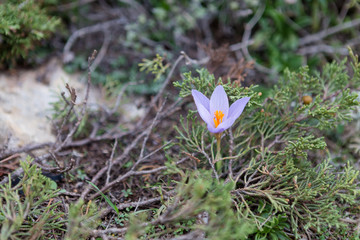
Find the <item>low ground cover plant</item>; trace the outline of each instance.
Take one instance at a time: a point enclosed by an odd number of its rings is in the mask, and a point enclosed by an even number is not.
[[[68,85],[69,97],[62,100],[63,108],[57,107],[58,114],[54,114],[54,123],[59,125],[58,141],[48,149],[49,154],[20,162],[23,171],[18,184],[12,184],[10,175],[7,183],[1,186],[0,197],[1,210],[0,215],[1,239],[72,239],[96,237],[106,239],[199,239],[357,239],[359,235],[358,225],[359,207],[359,172],[355,169],[351,157],[340,164],[335,160],[333,150],[327,146],[327,136],[340,124],[346,125],[351,119],[351,113],[359,104],[357,92],[360,86],[360,65],[357,57],[350,51],[351,58],[325,65],[321,72],[312,74],[306,66],[296,71],[287,71],[275,86],[263,94],[256,85],[242,86],[241,82],[217,79],[204,68],[184,73],[174,84],[179,95],[162,96],[178,63],[158,74],[168,74],[162,91],[152,99],[146,116],[139,120],[133,128],[119,127],[120,115],[114,110],[95,111],[86,110],[86,103],[73,105],[76,101],[76,91]],[[75,160],[69,160],[70,155],[63,154],[66,149],[80,149],[90,144],[88,154],[95,157],[95,161],[88,157],[74,165]],[[64,180],[56,182],[43,174],[44,169],[64,175]],[[58,167],[46,168],[40,160],[52,157]],[[108,151],[109,156],[100,158],[93,154],[96,150],[92,146]],[[102,115],[101,125],[95,125]],[[183,54],[179,57],[179,61],[187,57]],[[87,166],[92,166],[90,170],[82,170]],[[9,155],[5,150],[1,157]],[[89,84],[92,75],[89,70]],[[89,67],[94,57],[89,59]]]

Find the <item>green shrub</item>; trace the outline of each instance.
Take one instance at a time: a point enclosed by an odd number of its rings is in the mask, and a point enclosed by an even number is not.
[[[14,63],[17,59],[26,57],[30,50],[34,50],[35,46],[39,45],[40,41],[48,38],[55,32],[56,28],[60,23],[60,19],[49,16],[46,10],[37,1],[31,0],[27,1],[15,0],[9,0],[0,5],[0,35],[1,39],[0,44],[0,61],[10,63]]]
[[[218,84],[222,84],[231,103],[245,96],[252,97],[236,126],[224,133],[221,143],[221,158],[213,172],[213,178],[217,175],[229,182],[233,182],[233,188],[229,189],[232,199],[232,208],[243,218],[257,226],[257,230],[251,236],[257,239],[291,239],[294,235],[297,240],[304,234],[315,239],[327,235],[335,239],[356,239],[360,234],[353,230],[356,228],[342,219],[347,218],[356,218],[359,194],[358,181],[359,172],[348,163],[339,167],[334,164],[331,149],[328,149],[324,137],[330,129],[336,130],[337,126],[351,120],[351,112],[359,104],[356,93],[350,89],[358,89],[360,85],[359,77],[360,67],[357,58],[350,52],[352,59],[351,65],[353,74],[348,73],[347,60],[326,64],[321,73],[310,74],[308,67],[302,67],[297,72],[286,71],[284,76],[265,99],[256,92],[257,86],[240,87],[230,82],[225,84],[217,80],[204,69],[198,71],[200,76],[194,77],[191,73],[185,74],[182,82],[175,82],[175,86],[181,87],[180,96],[185,97],[191,94],[191,89],[196,89],[209,96]],[[207,130],[205,124],[191,111],[178,129],[181,149],[200,160],[199,168],[210,168],[209,163],[217,160],[216,156],[215,137]]]
[[[62,207],[61,200],[59,196],[60,190],[55,182],[43,175],[41,170],[34,164],[32,166],[32,160],[29,156],[26,160],[20,162],[22,168],[24,172],[16,185],[10,180],[7,184],[0,186],[0,229],[1,227],[0,239],[36,239],[50,239],[55,235],[60,237],[65,235],[65,239],[77,239],[81,237],[85,238],[89,233],[90,229],[97,226],[97,207],[93,204],[84,204],[82,200],[75,204],[70,204],[69,209],[69,213]]]

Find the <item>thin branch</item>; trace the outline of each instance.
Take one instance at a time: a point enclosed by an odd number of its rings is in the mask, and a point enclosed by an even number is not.
[[[213,171],[214,175],[219,182],[219,177],[214,165],[213,161],[212,160],[209,155],[208,155],[204,149],[204,138],[202,133],[201,144],[202,147],[200,147],[202,148],[198,147],[198,151],[204,155],[207,159]]]
[[[242,51],[244,54],[248,61],[253,61],[254,63],[255,68],[265,73],[270,74],[274,74],[275,72],[271,69],[265,67],[257,63],[254,60],[251,56],[248,50],[249,41],[251,34],[252,30],[259,20],[264,12],[265,8],[265,4],[260,4],[260,5],[258,9],[253,17],[245,26],[245,31],[242,38]]]
[[[60,126],[61,127],[56,130],[58,131],[57,134],[56,139],[52,147],[53,148],[55,148],[55,145],[60,141],[62,131],[66,123],[69,119],[71,115],[72,110],[73,110],[76,103],[76,101],[75,103],[77,97],[75,89],[69,86],[67,82],[66,85],[66,87],[69,92],[71,97],[71,101],[69,102],[64,96],[64,92],[61,93],[61,95],[65,101],[70,107],[67,112]]]
[[[161,88],[157,94],[152,100],[150,104],[150,106],[146,111],[143,118],[138,122],[136,126],[138,127],[142,125],[145,119],[150,112],[153,107],[155,106],[157,101],[159,100],[163,93],[165,89],[169,83],[172,77],[177,66],[184,57],[183,55],[180,55],[175,62],[170,71],[168,75]]]
[[[118,157],[114,159],[114,163],[113,164],[121,162],[124,158],[126,158],[132,149],[135,148],[135,147],[140,140],[146,133],[144,132],[142,132],[133,140],[131,144],[127,146],[122,154]],[[92,178],[91,182],[95,184],[96,184],[97,180],[107,171],[107,167],[106,166],[99,170],[98,173]],[[91,188],[91,186],[89,183],[86,188],[84,190],[81,196],[81,199],[84,199],[85,197],[89,192]]]
[[[144,157],[143,157],[140,159],[133,165],[132,170],[135,170],[136,166],[137,166],[142,162],[150,157],[161,150],[173,142],[171,141],[169,141],[169,142],[156,149]]]
[[[143,131],[143,126],[136,129],[139,133],[140,132],[130,145],[127,146],[122,154],[118,157],[113,160],[115,162],[112,164],[118,164],[122,162],[136,146],[141,139],[146,135],[147,131],[146,129],[150,128],[150,126],[149,126],[144,130]],[[97,180],[107,171],[107,167],[103,167],[92,179],[91,182],[95,184],[96,184]],[[88,194],[91,188],[91,185],[89,184],[82,193],[81,198],[84,199],[87,194]],[[168,116],[169,112],[165,111],[164,112],[164,113],[159,114],[158,120],[159,119],[160,120],[165,117]],[[124,135],[130,135],[131,133],[132,132],[128,132]],[[172,107],[174,106],[169,106]]]
[[[73,53],[70,50],[73,44],[75,43],[76,39],[85,35],[101,31],[104,31],[109,28],[115,26],[123,24],[125,24],[128,22],[125,18],[121,17],[121,18],[101,23],[91,26],[80,29],[75,31],[69,38],[64,48],[63,53],[63,62],[68,62],[72,60],[74,56],[73,57]]]
[[[251,39],[246,42],[241,42],[230,45],[229,48],[230,51],[235,52],[252,45],[255,41],[252,39]]]
[[[4,164],[6,162],[18,157],[20,157],[20,154],[18,153],[15,154],[10,156],[0,161],[0,164]]]
[[[132,176],[142,175],[151,174],[161,171],[166,170],[167,168],[167,166],[164,166],[149,170],[137,171],[131,170],[127,172],[123,175],[119,176],[118,178],[111,182],[105,185],[100,191],[103,192],[111,188],[115,185],[119,183]],[[186,157],[176,162],[176,165],[180,164],[189,158],[187,157]],[[101,194],[98,192],[89,197],[90,200],[95,198]]]
[[[104,39],[103,43],[101,47],[98,55],[91,66],[91,71],[94,71],[101,62],[106,54],[111,41],[111,35],[108,29],[106,29],[103,31]]]
[[[58,173],[62,173],[70,171],[73,167],[75,163],[75,161],[72,157],[70,160],[70,164],[67,166],[63,168],[59,167],[47,167],[40,164],[36,161],[34,161],[34,165],[35,164],[41,168],[43,170],[48,171],[46,172]]]
[[[329,45],[325,44],[317,44],[319,45],[315,45],[303,47],[299,49],[298,49],[297,53],[301,55],[314,55],[320,53],[337,54],[344,55],[348,55],[348,49],[345,47],[333,47]]]
[[[110,173],[112,166],[113,159],[116,148],[118,143],[118,139],[116,137],[114,145],[112,149],[111,155],[108,161],[108,166],[107,173],[106,184],[108,184],[110,180]]]
[[[360,25],[360,18],[358,19],[357,19],[340,24],[330,28],[326,29],[315,34],[309,35],[299,40],[299,46],[303,46],[310,43],[314,42],[319,41],[333,34],[343,31],[347,29],[356,27],[356,26]]]
[[[52,142],[44,142],[46,143],[34,144],[30,144],[23,147],[12,150],[5,151],[5,152],[0,155],[0,159],[3,159],[9,156],[13,155],[17,153],[23,153],[23,152],[27,153],[31,151],[47,147],[51,146],[54,143]]]
[[[231,127],[229,130],[229,157],[231,157],[233,156],[234,144],[234,139],[232,129]],[[231,179],[233,179],[233,171],[232,169],[233,159],[231,158],[229,161],[228,165],[229,177]]]
[[[89,96],[90,89],[91,83],[91,65],[95,59],[97,52],[95,49],[92,54],[88,59],[88,74],[86,91],[85,98],[83,102],[81,113],[78,120],[75,124],[74,126],[68,134],[64,141],[54,150],[55,153],[61,150],[66,143],[70,140],[77,130],[85,115],[87,104]]]
[[[120,104],[120,102],[128,86],[131,86],[136,85],[143,82],[144,81],[140,81],[138,82],[129,82],[123,85],[116,99],[115,105],[110,110],[106,111],[108,115],[109,116],[113,115],[118,109],[118,108]]]
[[[146,200],[138,201],[134,202],[124,203],[117,205],[117,208],[120,210],[125,209],[131,207],[141,207],[159,202],[163,200],[167,200],[168,199],[173,195],[174,191],[170,191],[169,193],[168,191],[168,195],[165,195],[148,199]],[[108,207],[105,211],[101,212],[101,217],[103,217],[105,216],[112,211],[114,211],[115,210],[111,207]]]
[[[206,57],[202,59],[198,60],[190,58],[184,51],[181,51],[180,54],[184,56],[185,60],[185,64],[188,65],[203,65],[207,63],[210,59],[210,57]]]
[[[61,11],[71,10],[71,9],[82,6],[95,1],[96,0],[78,0],[80,1],[76,1],[68,3],[54,7],[49,8],[49,10],[53,10],[52,11],[56,9],[56,10]]]
[[[143,142],[140,153],[139,157],[140,159],[143,158],[144,153],[146,144],[150,135],[151,132],[155,125],[158,120],[159,114],[161,113],[166,102],[166,99],[162,104],[160,108],[152,122],[149,128],[147,129],[145,137],[143,141]]]

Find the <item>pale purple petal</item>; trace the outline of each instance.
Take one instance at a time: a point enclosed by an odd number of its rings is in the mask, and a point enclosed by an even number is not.
[[[245,97],[236,101],[230,106],[228,118],[233,118],[234,120],[234,121],[240,116],[244,109],[246,105],[250,99],[249,97]]]
[[[235,118],[229,118],[225,120],[225,121],[218,125],[218,128],[223,128],[221,129],[225,130],[231,127],[235,121],[237,119]]]
[[[214,126],[214,124],[212,125],[208,124],[207,126],[208,130],[212,133],[219,133],[224,131],[225,129],[219,127],[219,125],[216,129]]]
[[[209,125],[210,123],[210,125],[214,125],[212,116],[210,114],[208,111],[203,105],[199,104],[197,107],[197,109],[201,118],[203,119],[203,121]]]
[[[210,109],[210,102],[208,98],[200,92],[196,90],[192,90],[192,95],[194,99],[196,106],[198,107],[199,104],[203,105],[207,110],[209,113]]]
[[[213,115],[215,114],[215,111],[222,111],[224,115],[224,119],[227,119],[228,114],[229,110],[229,103],[228,98],[224,90],[223,86],[220,85],[216,87],[210,99],[210,114]]]
[[[215,89],[211,96],[210,100],[204,95],[200,92],[196,90],[192,90],[192,94],[200,116],[207,125],[208,130],[213,133],[218,133],[222,132],[231,127],[243,111],[250,98],[246,97],[238,100],[232,104],[229,109],[228,98],[222,85],[218,85]],[[221,122],[216,129],[214,119],[216,111],[221,111],[224,115]]]

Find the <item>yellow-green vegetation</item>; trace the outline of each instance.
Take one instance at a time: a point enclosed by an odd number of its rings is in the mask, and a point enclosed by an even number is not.
[[[29,156],[26,160],[21,162],[21,166],[24,172],[20,179],[12,179],[6,184],[0,187],[0,222],[1,230],[0,239],[53,239],[57,236],[65,236],[65,239],[85,238],[89,234],[89,230],[99,225],[96,215],[97,210],[92,203],[86,204],[80,201],[69,206],[63,206],[60,196],[64,191],[59,189],[56,183],[49,178],[43,175],[41,170],[34,164],[32,164],[32,160]]]

